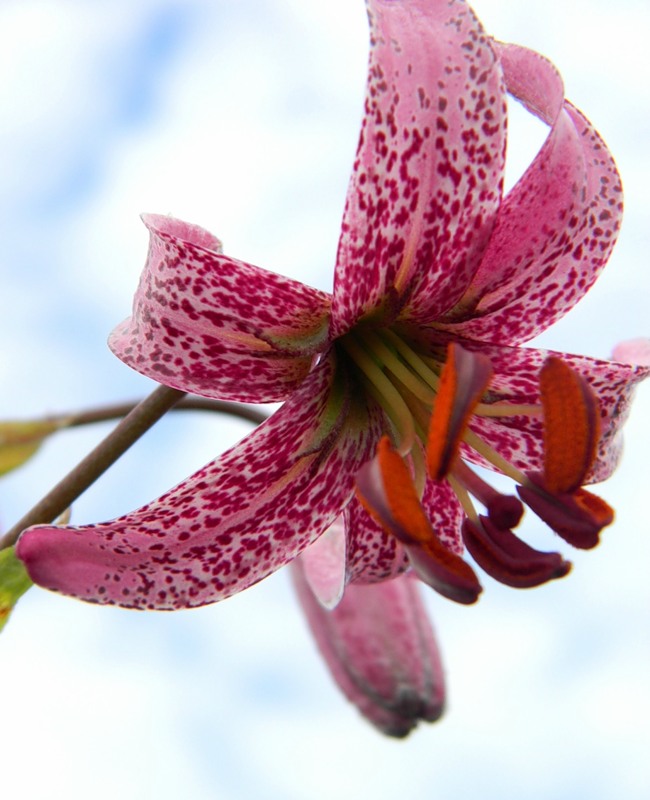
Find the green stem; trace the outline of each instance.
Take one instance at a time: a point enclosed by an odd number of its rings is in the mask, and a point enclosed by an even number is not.
[[[0,539],[0,550],[14,544],[23,530],[33,525],[51,523],[58,517],[124,453],[153,425],[185,396],[184,392],[161,385],[130,411],[102,442],[95,448],[34,507]]]

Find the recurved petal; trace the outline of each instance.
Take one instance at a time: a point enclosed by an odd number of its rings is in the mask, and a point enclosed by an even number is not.
[[[210,397],[248,402],[267,402],[284,400],[309,372],[315,352],[325,349],[328,337],[330,296],[300,283],[221,254],[219,241],[205,230],[169,217],[146,214],[143,219],[150,232],[150,245],[146,264],[134,300],[132,316],[115,329],[109,341],[112,351],[129,366],[157,381],[176,388]]]
[[[371,49],[364,119],[345,209],[336,267],[332,323],[335,336],[343,333],[366,314],[389,320],[397,315],[420,322],[432,321],[459,299],[477,267],[490,234],[501,195],[505,136],[505,105],[501,71],[490,42],[466,3],[443,0],[407,0],[403,2],[368,0],[371,29]]]
[[[491,402],[533,405],[540,405],[539,382],[540,371],[548,356],[558,357],[585,378],[594,392],[600,409],[601,427],[596,459],[586,477],[588,483],[602,481],[610,475],[618,463],[622,442],[622,427],[627,417],[636,385],[650,374],[650,368],[539,349],[519,347],[500,347],[496,345],[463,342],[463,347],[478,349],[491,359],[495,373],[486,398]],[[510,416],[482,416],[475,414],[470,424],[471,429],[478,434],[514,466],[523,471],[543,471],[542,428],[541,416],[520,415]],[[464,446],[464,455],[474,462],[488,466],[475,452]]]
[[[407,576],[371,585],[354,584],[347,587],[343,599],[334,610],[328,611],[320,605],[310,590],[299,560],[291,567],[297,592],[314,637],[334,679],[349,700],[354,703],[366,719],[387,735],[404,738],[421,720],[436,721],[443,712],[445,699],[444,678],[437,643],[417,588],[416,581]]]
[[[220,600],[258,581],[293,558],[334,521],[352,494],[354,477],[362,462],[374,451],[378,437],[368,419],[367,411],[348,396],[330,357],[319,364],[304,383],[278,411],[239,444],[156,501],[109,523],[76,527],[35,527],[23,532],[16,548],[35,584],[93,602],[140,608],[173,609],[202,605]]]
[[[502,204],[494,231],[480,268],[466,296],[452,313],[464,319],[450,328],[459,335],[486,341],[523,342],[540,333],[575,305],[595,281],[608,259],[617,237],[622,215],[622,187],[614,161],[605,144],[586,118],[568,102],[558,103],[561,81],[553,65],[537,53],[512,45],[497,45],[508,89],[534,113],[552,126],[548,137],[539,154]]]

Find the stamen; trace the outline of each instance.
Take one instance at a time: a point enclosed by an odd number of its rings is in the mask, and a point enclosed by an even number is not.
[[[442,479],[447,474],[456,455],[470,416],[488,384],[492,374],[491,362],[486,357],[466,350],[453,342],[448,349],[448,356],[441,375],[439,390],[435,402],[430,424],[427,447],[427,465],[430,476],[434,479]]]
[[[425,460],[423,450],[419,443],[416,442],[410,452],[410,456],[413,466],[413,482],[418,498],[422,498],[424,491],[427,477]]]
[[[519,499],[513,496],[503,495],[483,480],[462,460],[458,459],[449,477],[454,476],[475,497],[484,505],[491,521],[497,528],[504,529],[512,528],[519,524],[524,511],[523,505]]]
[[[456,473],[455,470],[448,473],[446,477],[447,480],[459,501],[465,513],[468,518],[478,520],[478,515],[468,492],[464,486],[456,477]]]
[[[341,342],[346,351],[361,370],[370,383],[369,388],[373,396],[385,411],[397,430],[399,435],[398,450],[403,454],[407,454],[412,448],[415,438],[413,417],[400,394],[369,354],[350,335],[342,338]]]
[[[402,339],[390,329],[384,329],[379,333],[383,338],[392,344],[401,356],[418,375],[436,392],[439,387],[440,379],[437,373],[433,371],[415,351]]]
[[[570,571],[571,564],[565,561],[559,553],[537,551],[513,534],[511,530],[498,528],[489,518],[482,516],[477,523],[465,519],[462,530],[463,539],[470,553],[483,570],[501,583],[516,588],[530,588],[564,576]]]
[[[483,590],[472,568],[465,561],[448,550],[439,542],[423,545],[405,545],[404,549],[415,572],[421,580],[447,599],[466,605],[474,604]],[[453,560],[446,557],[453,556]]]
[[[520,404],[501,402],[493,403],[479,403],[474,410],[474,414],[485,417],[507,417],[518,416],[541,417],[543,413],[543,409],[540,405],[528,404]]]
[[[429,404],[433,401],[435,394],[429,387],[425,386],[381,339],[369,331],[359,331],[358,335],[371,352],[377,355],[384,367],[391,372],[422,402]]]
[[[511,464],[493,448],[486,443],[483,439],[470,429],[468,428],[463,437],[464,442],[467,444],[490,463],[499,471],[517,483],[526,483],[527,479],[525,474]]]
[[[431,414],[431,407],[426,405],[419,400],[395,377],[396,386],[409,410],[412,415],[415,427],[416,434],[422,443],[426,442],[427,435]]]
[[[388,437],[384,436],[379,442],[376,457],[362,468],[357,475],[357,496],[366,510],[390,534],[403,544],[411,562],[421,578],[444,596],[461,603],[474,603],[482,589],[471,567],[459,556],[445,546],[434,531],[419,501],[408,466],[392,446]]]
[[[388,437],[384,435],[378,444],[376,457],[371,463],[376,465],[376,473],[365,476],[363,467],[357,477],[357,493],[364,507],[385,527],[390,527],[390,532],[401,541],[409,544],[427,542],[432,535],[431,525],[422,508],[409,470],[403,459],[392,446]],[[373,484],[369,485],[367,477],[374,478]],[[380,509],[380,518],[375,514]],[[380,484],[375,480],[380,477]]]
[[[595,458],[599,434],[599,424],[598,403],[593,392],[583,377],[557,357],[548,357],[540,372],[540,390],[544,415],[544,483],[550,493],[571,493],[583,484],[587,473]]]
[[[591,549],[599,543],[599,532],[614,520],[614,511],[603,499],[581,488],[572,493],[552,493],[546,490],[543,477],[538,473],[529,473],[524,485],[516,487],[523,502],[552,529],[570,544],[581,549]]]

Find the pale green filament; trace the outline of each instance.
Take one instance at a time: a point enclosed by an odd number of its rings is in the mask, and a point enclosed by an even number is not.
[[[371,352],[376,355],[386,369],[390,370],[416,397],[423,402],[430,405],[435,397],[435,392],[418,378],[396,355],[390,347],[378,336],[368,331],[360,331],[359,336]],[[394,337],[399,341],[399,337]]]
[[[415,439],[414,422],[408,407],[400,394],[372,357],[360,345],[352,336],[348,335],[340,341],[348,354],[361,370],[369,382],[372,395],[385,411],[397,430],[400,437],[397,447],[400,454],[405,455],[411,450]]]
[[[480,437],[469,428],[465,432],[463,439],[468,445],[504,474],[511,478],[517,483],[522,484],[527,484],[528,480],[524,473],[517,469],[491,447]]]
[[[423,355],[419,355],[418,358],[422,361],[425,366],[428,366],[435,376],[439,379],[440,374],[442,370],[443,365],[443,361],[432,357]]]
[[[413,465],[413,481],[419,498],[422,499],[426,483],[427,476],[426,465],[423,451],[416,441],[410,452]]]
[[[492,404],[484,403],[479,403],[474,410],[473,414],[486,417],[499,417],[522,416],[541,417],[543,413],[541,405],[527,404],[514,404],[502,402]]]
[[[440,381],[439,376],[425,363],[424,359],[411,348],[396,334],[392,330],[385,329],[380,332],[381,337],[391,343],[402,357],[417,374],[437,393]]]
[[[453,472],[449,472],[446,476],[446,478],[461,504],[462,507],[467,517],[476,523],[480,520],[468,492],[462,484],[454,477]]]

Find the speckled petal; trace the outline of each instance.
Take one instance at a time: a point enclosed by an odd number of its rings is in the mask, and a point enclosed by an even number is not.
[[[112,351],[129,366],[157,381],[176,388],[214,398],[251,402],[282,401],[305,378],[311,366],[314,353],[325,348],[328,336],[330,296],[298,282],[220,254],[218,240],[199,227],[164,216],[144,215],[151,236],[148,257],[134,301],[132,316],[114,331],[109,341]]]
[[[427,480],[422,499],[422,504],[434,530],[444,545],[457,555],[462,555],[464,551],[461,535],[461,529],[464,513],[456,495],[447,481],[439,481]]]
[[[368,513],[362,506],[355,496],[345,509],[344,515],[346,530],[346,582],[372,583],[393,578],[410,568],[409,562],[401,544],[393,537],[388,535],[384,530]]]
[[[539,404],[539,371],[549,354],[559,357],[587,379],[599,402],[601,418],[601,431],[596,460],[587,476],[587,483],[603,480],[611,474],[620,457],[622,427],[627,417],[635,386],[650,374],[650,368],[642,367],[539,349],[517,347],[513,348],[465,342],[463,346],[479,349],[491,359],[495,372],[489,391],[492,401],[531,404]],[[542,471],[542,417],[519,416],[505,417],[483,417],[473,416],[469,426],[519,470]],[[472,455],[471,460],[486,465],[482,460]],[[475,452],[465,448],[464,453],[469,456]]]
[[[336,682],[350,701],[355,704],[364,717],[385,734],[398,737],[406,736],[420,720],[435,721],[442,715],[445,700],[444,677],[438,647],[415,580],[407,576],[372,585],[351,585],[346,589],[343,599],[333,611],[324,610],[311,592],[298,560],[291,568],[300,601],[317,644]]]
[[[477,267],[488,239],[501,197],[505,135],[505,98],[500,67],[487,37],[465,2],[442,0],[368,1],[371,30],[371,51],[364,120],[346,204],[337,260],[332,318],[333,332],[339,336],[366,314],[389,321],[397,315],[419,322],[433,321],[460,297]]]
[[[553,65],[537,53],[512,45],[497,46],[508,89],[534,113],[553,126],[540,152],[522,178],[505,199],[482,264],[468,292],[452,314],[465,319],[451,328],[459,335],[481,340],[515,343],[528,340],[545,329],[574,306],[594,282],[607,261],[618,234],[622,213],[622,188],[615,164],[606,146],[588,121],[569,103],[561,100],[562,82]]]
[[[37,585],[94,602],[140,608],[173,609],[202,605],[220,600],[256,582],[295,557],[334,521],[353,492],[354,475],[378,444],[364,407],[350,397],[330,357],[324,359],[284,406],[235,447],[154,502],[109,523],[77,527],[34,527],[21,534],[16,550]]]

